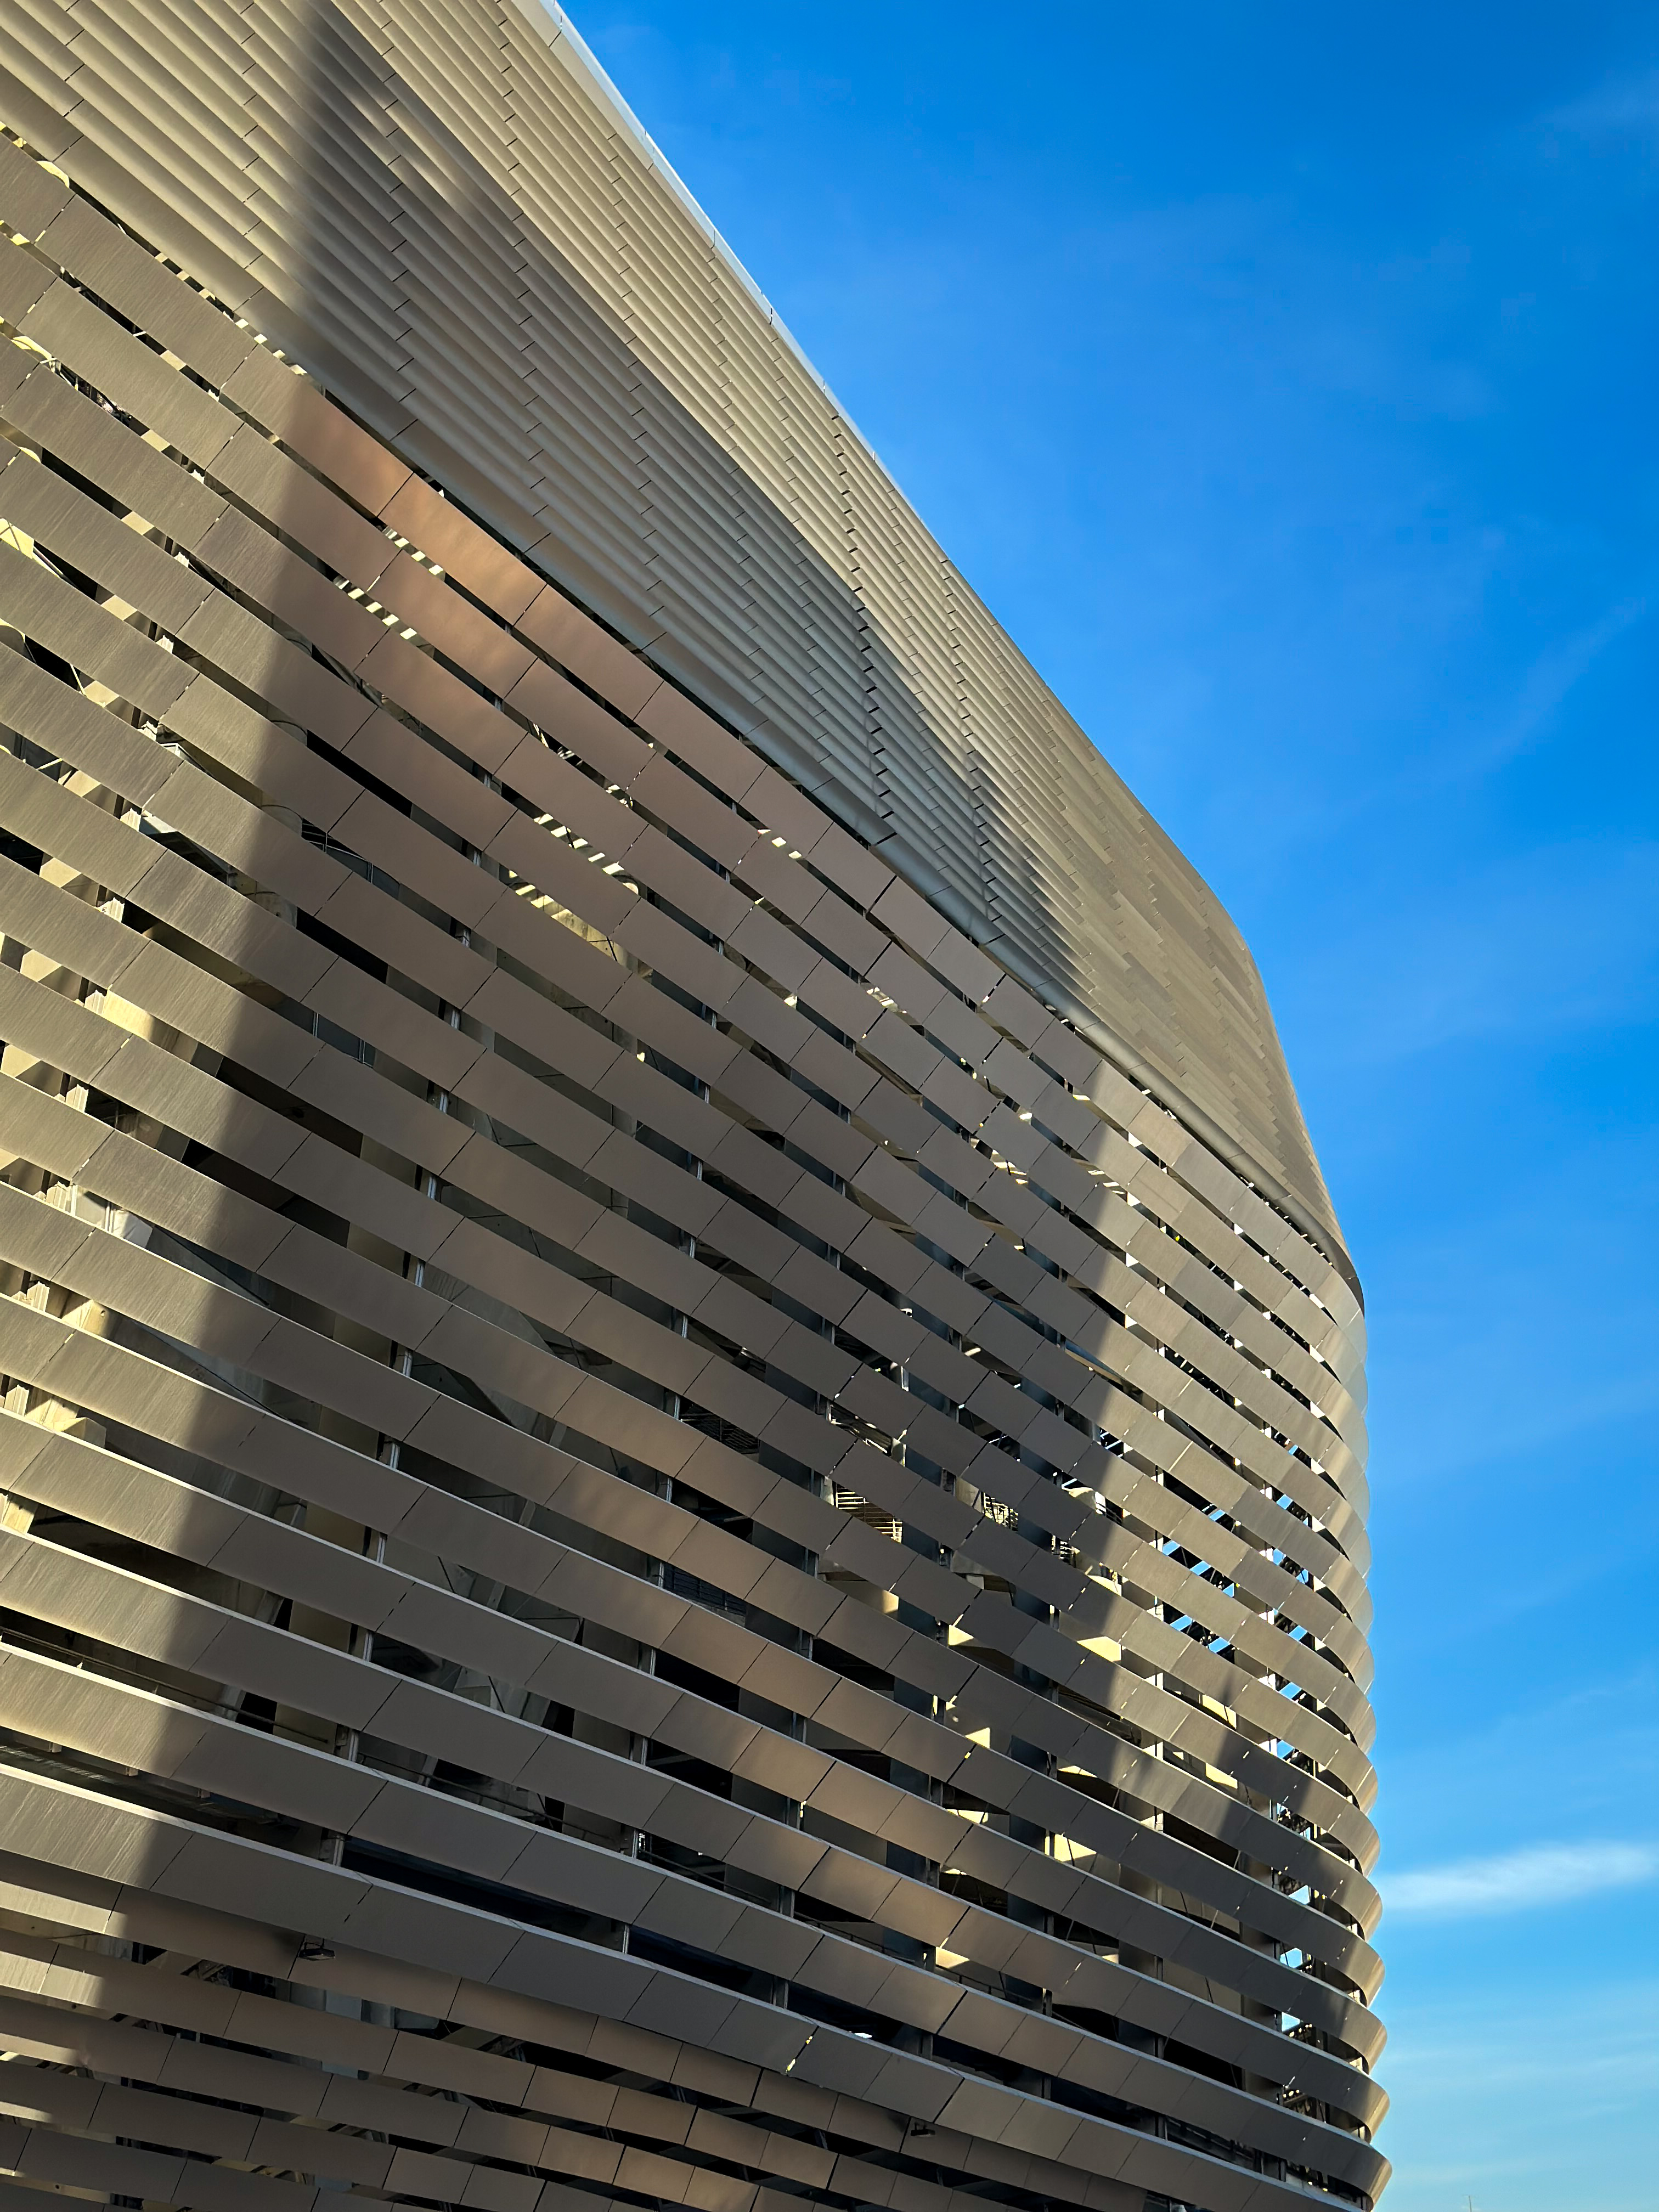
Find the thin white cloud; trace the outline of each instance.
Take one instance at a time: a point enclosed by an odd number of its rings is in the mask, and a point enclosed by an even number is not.
[[[1505,1036],[1524,1038],[1532,1051],[1579,1033],[1648,1021],[1659,1006],[1659,837],[1613,831],[1603,836],[1511,850],[1436,880],[1404,880],[1387,899],[1374,898],[1364,939],[1337,936],[1309,969],[1314,990],[1328,986],[1320,1016],[1326,1058],[1356,1073],[1408,1063],[1429,1054]],[[1367,988],[1344,1001],[1329,994],[1333,979],[1349,979],[1358,963],[1364,967]]]
[[[1450,1917],[1517,1911],[1547,1905],[1558,1905],[1607,1890],[1632,1887],[1659,1877],[1659,1844],[1607,1842],[1532,1847],[1509,1853],[1403,1872],[1383,1881],[1382,1893],[1390,1916]]]
[[[1439,781],[1488,774],[1522,751],[1551,724],[1557,712],[1585,675],[1626,633],[1644,621],[1651,610],[1651,578],[1646,578],[1640,587],[1607,608],[1595,620],[1546,647],[1527,672],[1508,721],[1485,741],[1449,757]]]
[[[1659,70],[1613,82],[1554,111],[1545,119],[1548,129],[1593,137],[1607,132],[1649,131],[1659,127]]]

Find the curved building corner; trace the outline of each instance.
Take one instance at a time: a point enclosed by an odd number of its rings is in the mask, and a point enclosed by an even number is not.
[[[0,0],[0,2165],[18,2212],[50,2193],[189,2212],[314,2212],[325,2193],[468,2212],[1269,2212],[1376,2203],[1380,2158],[1361,1304],[1253,962],[1231,920],[960,579],[561,16],[530,1]]]

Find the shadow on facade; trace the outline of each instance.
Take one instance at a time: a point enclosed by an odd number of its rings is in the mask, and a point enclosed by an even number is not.
[[[473,149],[483,134],[450,127],[430,94],[368,46],[337,9],[319,5],[307,18],[289,122],[288,233],[260,272],[283,309],[282,340],[342,403],[667,673],[729,722],[946,909],[964,931],[1036,982],[1040,935],[1049,979],[1083,1006],[1091,981],[1076,966],[1028,836],[963,711],[961,669],[918,673],[927,647],[884,635],[866,598],[815,548],[806,530],[646,363],[642,348],[549,235],[527,196],[510,197]],[[746,335],[738,327],[690,333],[693,346],[738,351]],[[371,263],[346,230],[348,207],[380,251]],[[848,573],[856,569],[854,495],[844,493]],[[922,587],[966,597],[944,565]],[[801,481],[787,454],[778,464],[783,480]],[[779,403],[779,442],[793,436]]]

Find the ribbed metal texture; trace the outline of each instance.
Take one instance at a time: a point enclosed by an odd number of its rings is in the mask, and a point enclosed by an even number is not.
[[[968,589],[559,19],[532,0],[233,6],[226,0],[0,0],[15,91],[4,112],[125,220],[266,333],[586,605],[756,742],[1048,1002],[1133,1055],[1129,1072],[1205,1116],[1231,1156],[1334,1249],[1335,1227],[1251,958],[1227,915]]]
[[[194,284],[106,214],[116,180],[18,94],[0,179],[0,2160],[16,2184],[213,2212],[305,2212],[322,2194],[511,2212],[687,2203],[720,2212],[1059,2206],[1255,2212],[1376,2197],[1376,2057],[1360,1313],[1343,1273],[1283,1216],[777,769],[461,510],[416,427],[387,444]],[[225,94],[179,57],[215,20],[195,8],[125,34],[130,125],[187,100],[203,146],[227,135]],[[374,231],[368,174],[341,216],[341,254]],[[653,525],[603,524],[642,563]],[[58,53],[60,107],[93,63]],[[489,290],[449,328],[478,346]]]

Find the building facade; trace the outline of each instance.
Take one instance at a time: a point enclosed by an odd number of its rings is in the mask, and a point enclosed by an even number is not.
[[[527,0],[0,0],[0,2190],[191,2212],[310,2212],[324,2191],[478,2212],[642,2209],[1267,2212],[1377,2198],[1376,2021],[1360,1297],[1252,963],[1228,916],[973,597],[559,15]]]

